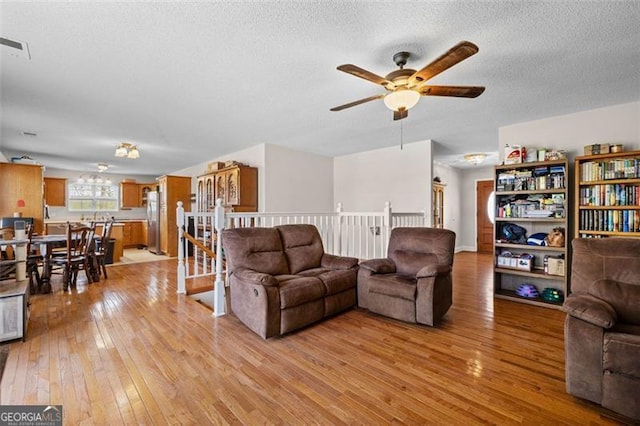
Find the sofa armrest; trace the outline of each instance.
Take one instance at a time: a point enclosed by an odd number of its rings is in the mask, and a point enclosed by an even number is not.
[[[447,264],[432,264],[424,267],[420,269],[416,275],[417,279],[430,277],[450,273],[452,270],[451,266]]]
[[[326,253],[324,253],[321,259],[321,267],[336,270],[340,269],[347,270],[358,266],[358,259],[351,257],[338,256]]]
[[[390,259],[386,258],[384,259],[373,259],[361,262],[360,267],[372,272],[380,274],[395,273],[396,269],[395,263]]]
[[[278,286],[279,284],[277,280],[271,275],[263,273],[248,269],[241,269],[233,272],[237,279],[243,282],[256,285],[271,286]]]
[[[569,315],[587,322],[602,328],[608,329],[614,326],[617,320],[617,314],[611,305],[606,302],[591,295],[582,294],[580,295],[572,295],[567,298],[563,305],[563,310]]]

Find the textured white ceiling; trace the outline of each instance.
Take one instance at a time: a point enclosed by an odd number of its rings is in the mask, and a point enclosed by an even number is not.
[[[7,157],[29,155],[49,167],[92,171],[100,161],[112,164],[114,173],[164,174],[260,143],[271,143],[330,156],[400,144],[400,124],[379,100],[338,112],[329,112],[329,108],[383,92],[379,86],[335,70],[336,66],[349,62],[384,76],[393,69],[392,54],[405,49],[413,55],[407,67],[419,69],[463,39],[479,45],[480,52],[432,79],[433,84],[482,85],[488,89],[477,99],[426,97],[402,120],[404,143],[428,139],[436,140],[439,159],[458,165],[463,152],[496,151],[499,126],[640,99],[640,1],[442,1],[196,2],[1,2],[0,36],[28,42],[31,61],[1,54],[1,114],[0,151]],[[139,145],[142,157],[134,161],[112,157],[119,141],[130,141]],[[22,131],[37,132],[37,137],[23,136]]]

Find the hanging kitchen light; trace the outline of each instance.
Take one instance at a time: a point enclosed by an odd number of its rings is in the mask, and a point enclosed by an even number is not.
[[[126,157],[132,159],[136,159],[140,157],[140,155],[136,145],[125,142],[121,142],[117,147],[114,155],[117,157]]]

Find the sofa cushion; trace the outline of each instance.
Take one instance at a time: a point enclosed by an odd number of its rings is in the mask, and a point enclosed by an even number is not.
[[[331,270],[324,268],[316,268],[300,272],[300,276],[309,276],[316,277],[322,281],[325,286],[327,291],[326,295],[331,295],[339,293],[348,289],[356,287],[357,279],[357,273],[355,269],[341,270]]]
[[[297,277],[292,279],[288,279],[280,283],[280,304],[281,309],[284,309],[300,305],[304,303],[324,298],[326,291],[325,287],[321,280],[315,277]]]
[[[640,379],[640,363],[637,361],[640,360],[640,335],[608,332],[604,335],[603,358],[603,370],[630,376]]]
[[[369,277],[369,292],[381,294],[388,296],[399,298],[411,301],[415,301],[416,289],[416,280],[409,277],[393,274],[387,274],[385,275],[373,275]]]
[[[301,271],[318,267],[321,265],[321,261],[324,251],[322,241],[316,227],[312,225],[295,224],[297,225],[282,225],[275,228],[280,234],[285,255],[288,262],[289,269],[291,274],[296,274]]]
[[[613,307],[616,312],[620,322],[640,325],[640,284],[631,284],[613,280],[606,279],[602,279],[593,282],[589,289],[589,293],[600,299],[604,300]]]
[[[236,228],[224,230],[222,234],[222,238],[228,265],[228,269],[232,271],[238,269],[248,269],[272,275],[286,274],[289,273],[286,259],[281,241],[279,232],[273,228]]]

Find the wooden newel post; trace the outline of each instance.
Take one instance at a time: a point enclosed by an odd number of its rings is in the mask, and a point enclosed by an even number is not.
[[[184,210],[182,201],[177,201],[176,224],[178,228],[178,255],[177,278],[177,294],[186,294],[186,271],[185,262],[184,239],[183,233],[185,229],[184,220]]]
[[[216,201],[215,214],[215,229],[217,234],[216,255],[216,277],[214,287],[214,316],[218,317],[226,314],[225,291],[225,286],[223,278],[223,257],[222,246],[223,244],[221,231],[225,228],[225,211],[222,205],[222,199],[217,199]]]

